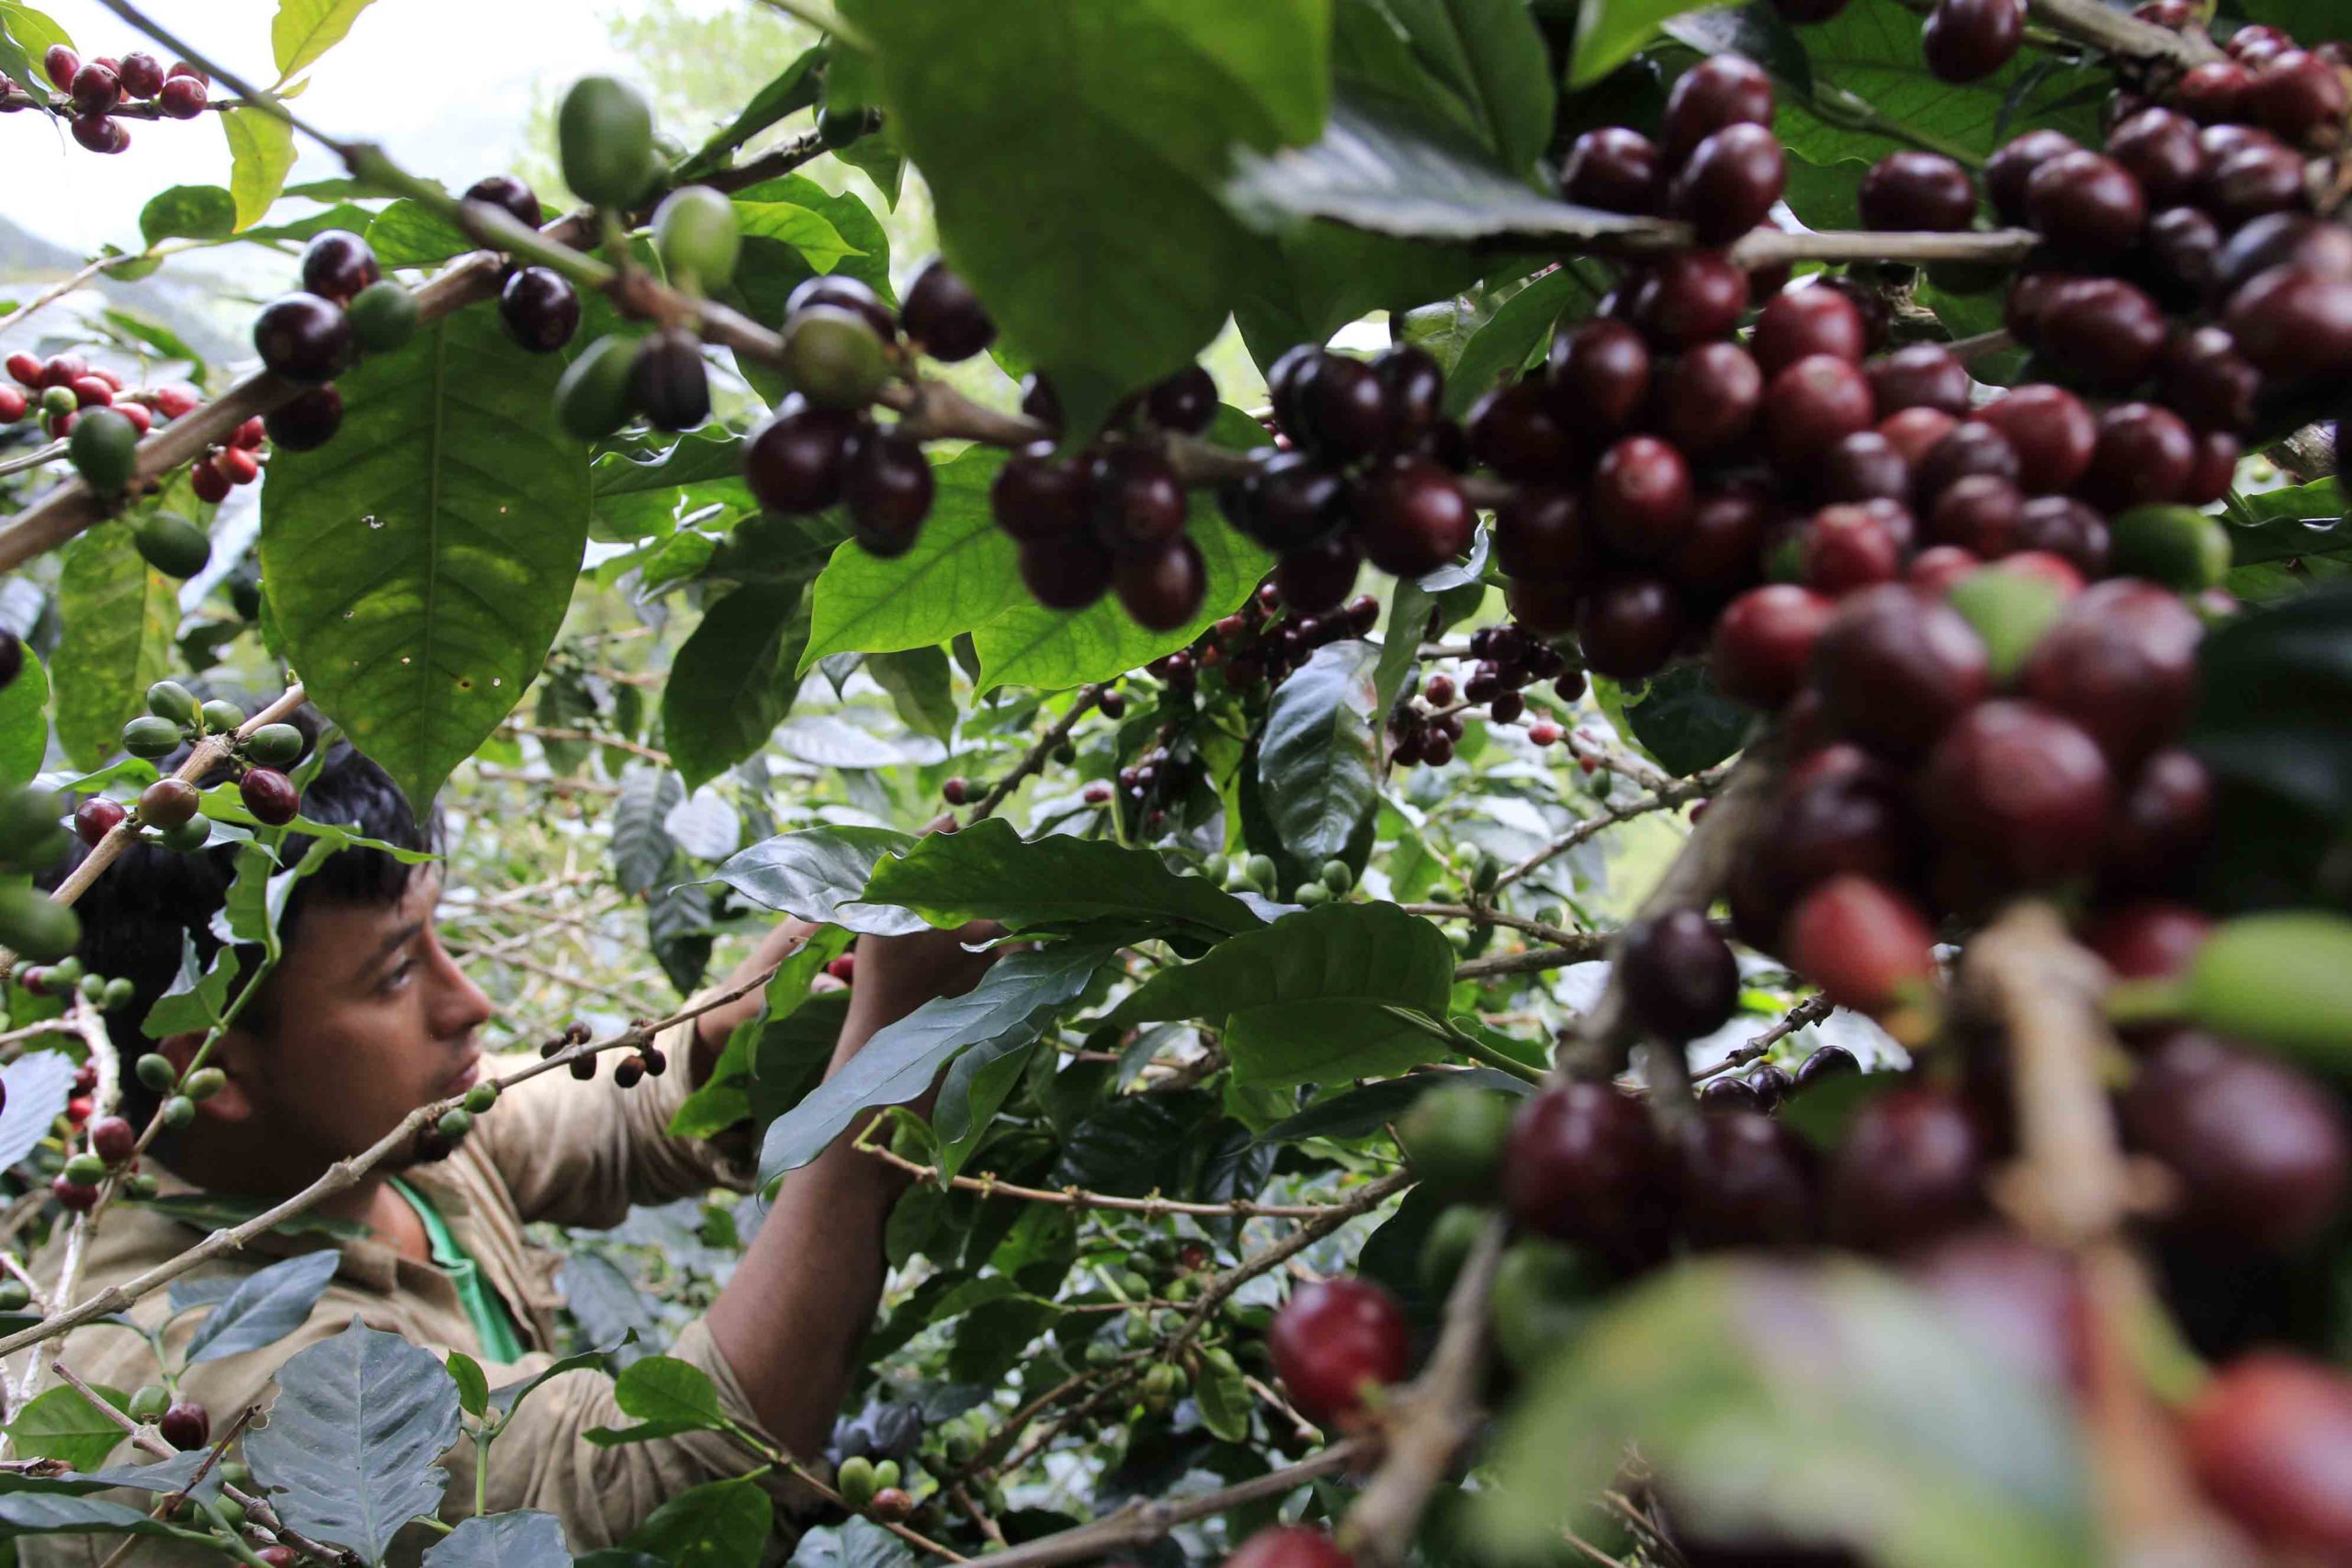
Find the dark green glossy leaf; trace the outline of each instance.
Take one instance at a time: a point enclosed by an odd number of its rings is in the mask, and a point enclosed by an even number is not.
[[[560,1517],[536,1509],[467,1517],[451,1533],[429,1546],[424,1556],[424,1568],[570,1568],[572,1562]]]
[[[339,438],[311,453],[277,452],[264,492],[260,555],[276,623],[313,700],[420,805],[432,797],[449,771],[494,730],[536,678],[566,610],[586,541],[589,495],[585,451],[553,428],[551,397],[561,356],[528,355],[511,343],[491,310],[466,310],[430,324],[401,352],[371,358],[338,381],[346,411]]]
[[[676,656],[662,692],[663,732],[673,758],[689,791],[758,751],[788,713],[798,689],[797,664],[809,630],[807,592],[796,583],[746,583],[713,604]]]
[[[119,750],[121,726],[146,712],[146,687],[168,674],[178,613],[174,582],[150,568],[135,548],[129,526],[109,524],[81,534],[64,548],[57,596],[63,632],[52,658],[58,739],[68,759],[82,769],[94,769]]]
[[[876,1033],[854,1056],[768,1129],[759,1162],[763,1183],[814,1159],[865,1111],[876,1106],[902,1104],[924,1092],[951,1058],[970,1048],[992,1056],[1019,1049],[1035,1040],[1054,1011],[1080,995],[1107,955],[1100,947],[1065,946],[1012,955],[996,962],[973,989],[960,997],[936,998]]]
[[[756,1561],[771,1529],[773,1505],[768,1495],[749,1477],[695,1486],[662,1502],[630,1538],[629,1546],[656,1558],[670,1568],[733,1568]]]
[[[1623,711],[1634,737],[1670,773],[1682,777],[1719,763],[1738,750],[1753,721],[1751,711],[1717,693],[1702,664],[1685,663],[1653,678],[1624,701]]]
[[[795,1102],[815,1080],[830,1056],[831,1034],[810,1043],[817,1050],[793,1051],[809,1032],[788,1027],[795,1015],[810,998],[809,985],[830,962],[847,949],[854,935],[842,927],[822,926],[772,976],[764,988],[762,1013],[733,1029],[709,1077],[678,1110],[668,1129],[674,1137],[708,1137],[754,1114],[753,1090]]]
[[[396,1335],[370,1329],[356,1318],[346,1330],[294,1354],[278,1370],[269,1424],[245,1438],[244,1450],[257,1480],[277,1494],[271,1501],[288,1524],[311,1537],[352,1547],[371,1562],[382,1559],[391,1539],[412,1517],[436,1512],[448,1478],[435,1460],[457,1440],[461,1424],[457,1386],[438,1359]]]
[[[1366,641],[1351,639],[1324,646],[1277,687],[1269,708],[1258,757],[1259,782],[1266,810],[1288,853],[1309,867],[1340,854],[1371,810],[1378,790],[1380,711],[1374,676],[1381,650]]]
[[[150,248],[167,239],[221,240],[234,232],[237,208],[230,191],[216,186],[170,186],[151,198],[139,214],[141,236]]]
[[[606,1446],[722,1427],[728,1419],[710,1377],[691,1363],[668,1357],[650,1356],[626,1368],[615,1381],[614,1397],[622,1413],[637,1418],[637,1424],[625,1429],[598,1427],[586,1434],[592,1441]]]
[[[2312,556],[2337,556],[2352,550],[2352,528],[2346,528],[2346,504],[2339,481],[2329,478],[2310,484],[2259,492],[2237,498],[2223,514],[2230,526],[2233,565],[2241,567],[2263,562]]]
[[[941,649],[934,647],[877,653],[865,660],[865,668],[888,693],[897,712],[910,728],[945,742],[952,737],[957,715],[947,658]]]
[[[1600,295],[1583,269],[1590,264],[1570,261],[1544,273],[1513,294],[1466,338],[1447,375],[1446,409],[1459,417],[1495,385],[1514,378],[1549,343],[1554,323],[1565,311],[1578,319],[1590,314]]]
[[[729,122],[714,132],[683,167],[682,174],[689,181],[707,169],[722,165],[729,152],[784,118],[815,105],[819,101],[828,49],[820,43],[803,51],[764,85]]]
[[[60,1384],[44,1391],[17,1412],[5,1429],[17,1451],[26,1456],[56,1459],[81,1472],[97,1469],[126,1438],[121,1427],[103,1415],[79,1391]],[[128,1401],[118,1391],[98,1387],[98,1393],[119,1411]]]
[[[46,670],[32,649],[22,647],[22,666],[16,679],[0,692],[0,787],[28,784],[41,769],[49,739],[49,722],[46,710],[51,686]]]
[[[1304,911],[1227,940],[1191,964],[1160,971],[1123,1002],[1113,1017],[1123,1026],[1181,1018],[1223,1023],[1226,1048],[1239,1078],[1254,1084],[1277,1085],[1392,1074],[1445,1055],[1444,1043],[1385,1011],[1392,1005],[1442,1017],[1451,987],[1454,953],[1434,924],[1386,903],[1333,903]]]
[[[192,1365],[266,1347],[301,1327],[335,1271],[342,1254],[331,1247],[282,1260],[252,1273],[220,1303],[205,1314],[185,1349],[185,1364]]]
[[[1522,1098],[1532,1092],[1532,1088],[1524,1079],[1489,1067],[1475,1067],[1464,1073],[1407,1076],[1377,1082],[1333,1095],[1256,1134],[1261,1144],[1276,1144],[1319,1137],[1347,1140],[1367,1137],[1378,1133],[1436,1084],[1470,1084]]]
[[[144,1512],[99,1498],[27,1492],[0,1494],[0,1539],[39,1535],[90,1533],[128,1534],[169,1538],[175,1533],[172,1528],[149,1517]]]
[[[662,824],[669,812],[684,798],[684,788],[676,774],[648,761],[633,761],[624,769],[613,817],[612,854],[615,881],[626,894],[639,897],[655,887],[669,865],[676,848]]]
[[[762,906],[820,924],[837,924],[853,931],[888,936],[924,929],[921,917],[861,900],[875,868],[887,855],[912,845],[911,836],[883,828],[846,826],[810,829],[778,835],[739,852],[716,870],[714,877]]]
[[[1526,171],[1543,152],[1552,132],[1556,96],[1544,44],[1525,0],[1385,0],[1387,9],[1403,29],[1412,51],[1423,67],[1467,107],[1487,149],[1506,170]]]
[[[1175,931],[1215,938],[1260,924],[1247,906],[1202,878],[1172,873],[1155,852],[1060,834],[1025,840],[1001,818],[990,818],[954,834],[933,834],[918,840],[903,856],[877,863],[865,891],[867,902],[910,908],[935,926],[952,928],[975,919],[996,919],[1015,930],[1086,927],[1097,922],[1117,923],[1139,934]]]

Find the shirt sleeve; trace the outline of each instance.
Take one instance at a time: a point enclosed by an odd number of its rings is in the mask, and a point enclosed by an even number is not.
[[[658,1203],[699,1194],[716,1186],[748,1191],[756,1179],[756,1152],[748,1125],[707,1140],[675,1137],[667,1129],[692,1090],[692,1020],[666,1029],[656,1040],[668,1060],[668,1070],[624,1090],[612,1078],[618,1053],[599,1054],[597,1077],[584,1082],[561,1070],[541,1074],[508,1090],[475,1129],[481,1150],[509,1190],[522,1219],[603,1229],[621,1223],[630,1205]],[[531,1058],[502,1058],[495,1070],[510,1071]]]

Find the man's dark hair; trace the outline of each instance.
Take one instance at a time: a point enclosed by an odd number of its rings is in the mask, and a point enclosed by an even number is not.
[[[152,1044],[139,1025],[180,972],[184,933],[193,937],[199,962],[209,966],[222,943],[212,926],[235,876],[236,848],[228,844],[196,853],[176,853],[141,842],[118,858],[76,900],[84,934],[76,951],[88,972],[133,981],[134,999],[107,1013],[107,1026],[127,1066]],[[323,733],[329,737],[322,764],[303,790],[300,811],[312,821],[351,827],[361,835],[413,852],[435,849],[438,822],[421,826],[401,792],[383,771],[340,738],[315,709],[305,705],[287,719],[306,734],[305,760]],[[416,868],[380,850],[352,848],[334,853],[295,886],[280,920],[280,938],[290,943],[298,936],[303,910],[315,905],[390,904],[402,897]],[[142,1123],[158,1100],[126,1069],[122,1081],[124,1114]],[[265,1032],[273,1026],[267,987],[240,1016],[240,1025]],[[279,852],[286,865],[297,864],[311,840],[290,834]],[[88,852],[77,842],[71,858],[41,881],[54,887]],[[260,949],[245,950],[239,985],[259,963]],[[167,774],[185,761],[185,750],[157,764]],[[232,776],[225,769],[201,782],[208,787]]]

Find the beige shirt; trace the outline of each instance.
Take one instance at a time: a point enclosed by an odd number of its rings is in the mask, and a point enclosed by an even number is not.
[[[343,1331],[356,1315],[442,1356],[459,1348],[482,1362],[492,1388],[525,1379],[556,1358],[560,1255],[527,1241],[523,1227],[534,1220],[601,1229],[620,1223],[630,1206],[699,1195],[718,1184],[746,1190],[753,1179],[743,1148],[672,1138],[665,1128],[691,1089],[685,1024],[663,1040],[673,1070],[624,1091],[612,1082],[609,1066],[587,1083],[557,1070],[511,1089],[450,1157],[401,1174],[433,1203],[514,1317],[528,1353],[512,1365],[490,1360],[448,1278],[375,1240],[270,1234],[185,1276],[240,1275],[277,1258],[340,1244],[341,1265],[300,1329],[268,1347],[194,1366],[181,1379],[182,1393],[207,1405],[217,1435],[248,1404],[268,1403],[277,1367],[300,1349]],[[490,1450],[487,1512],[540,1508],[560,1517],[575,1554],[622,1542],[661,1503],[698,1483],[746,1474],[761,1462],[732,1438],[707,1432],[603,1448],[585,1438],[590,1428],[634,1425],[617,1407],[604,1372],[578,1370],[550,1380],[526,1398]],[[74,1292],[77,1301],[165,1261],[198,1242],[204,1232],[137,1205],[118,1205],[101,1218]],[[160,1377],[144,1337],[103,1324],[81,1328],[64,1339],[64,1361],[88,1381],[128,1393]],[[732,1419],[768,1439],[734,1374],[698,1319],[665,1352],[707,1372]],[[29,1568],[99,1563],[121,1538],[61,1535],[20,1540],[18,1560]],[[474,1511],[474,1449],[463,1438],[442,1461],[451,1475],[442,1518],[452,1524]],[[217,1554],[146,1540],[129,1561],[141,1566],[219,1562]],[[437,1535],[412,1524],[392,1549],[392,1563],[414,1563]],[[170,1315],[164,1289],[134,1303],[129,1315],[151,1330]],[[53,1282],[62,1257],[54,1241],[33,1266],[45,1287]],[[177,1352],[202,1318],[193,1312],[173,1327],[167,1345]],[[145,1510],[156,1498],[123,1490],[105,1495]],[[805,1503],[788,1483],[773,1490],[781,1505]],[[144,1458],[125,1443],[108,1462],[128,1463]],[[484,1065],[492,1077],[529,1058]],[[192,1190],[159,1171],[165,1192]],[[25,1353],[55,1355],[56,1341]],[[11,1386],[24,1362],[11,1361]]]

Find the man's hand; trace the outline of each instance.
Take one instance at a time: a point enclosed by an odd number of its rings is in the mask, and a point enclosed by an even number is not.
[[[1002,927],[991,921],[975,921],[952,931],[931,930],[900,936],[862,935],[855,944],[851,1014],[842,1034],[847,1040],[899,1021],[932,999],[961,995],[972,988],[1002,950],[994,946],[976,953],[973,947],[996,942],[1005,934]]]

